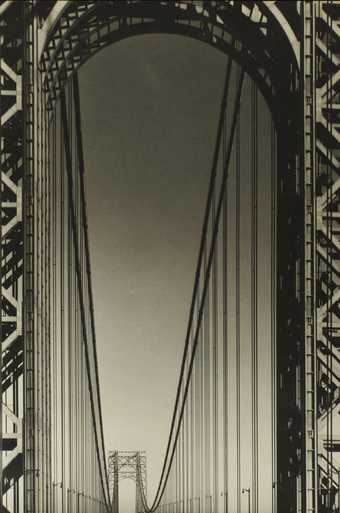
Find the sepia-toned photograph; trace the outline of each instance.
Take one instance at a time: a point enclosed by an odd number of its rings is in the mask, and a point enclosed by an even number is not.
[[[177,0],[0,0],[1,297],[0,513],[340,513],[340,2],[336,0]]]

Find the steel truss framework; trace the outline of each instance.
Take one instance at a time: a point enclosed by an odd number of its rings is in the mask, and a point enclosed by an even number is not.
[[[339,286],[340,258],[339,220],[340,190],[339,161],[340,3],[336,1],[275,2],[211,1],[77,1],[4,1],[0,3],[1,135],[1,212],[2,216],[1,251],[2,431],[2,496],[7,498],[3,511],[35,511],[36,479],[46,464],[46,455],[37,452],[36,441],[39,430],[39,373],[36,350],[37,337],[49,337],[49,311],[42,299],[47,292],[48,276],[38,277],[35,272],[40,247],[45,243],[34,230],[42,205],[35,185],[47,168],[44,164],[49,116],[69,77],[77,71],[78,67],[102,48],[123,38],[138,34],[162,32],[186,35],[203,41],[231,55],[253,78],[269,104],[278,133],[277,248],[277,497],[279,512],[330,511],[339,505],[338,471],[332,463],[332,454],[338,447],[333,435],[330,414],[339,406],[340,356],[340,290]]]
[[[135,509],[136,513],[143,512],[140,485],[141,484],[145,493],[147,489],[147,466],[146,455],[144,451],[110,451],[108,458],[108,469],[111,501],[112,505],[112,513],[119,513],[119,481],[121,480],[128,479],[133,480],[136,484]]]

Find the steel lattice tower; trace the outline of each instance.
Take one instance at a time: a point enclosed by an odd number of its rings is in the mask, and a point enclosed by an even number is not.
[[[136,513],[143,511],[142,506],[140,484],[142,484],[143,491],[146,493],[147,487],[147,470],[146,455],[144,451],[110,451],[108,458],[108,469],[109,475],[110,493],[113,513],[119,513],[119,481],[127,479],[133,480],[136,484],[136,488],[135,507]]]

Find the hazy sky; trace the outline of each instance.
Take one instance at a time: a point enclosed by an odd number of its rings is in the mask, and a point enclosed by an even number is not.
[[[205,44],[183,37],[164,35],[149,35],[136,37],[117,43],[99,53],[80,69],[80,78],[84,145],[86,162],[89,221],[101,389],[104,418],[106,449],[146,450],[148,462],[149,497],[153,496],[163,457],[169,426],[183,345],[203,210],[217,126],[218,112],[227,57]],[[131,500],[135,498],[130,484]]]

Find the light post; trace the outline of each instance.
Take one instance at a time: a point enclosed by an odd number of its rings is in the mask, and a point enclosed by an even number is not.
[[[208,513],[212,513],[212,495],[206,495],[206,504],[207,510],[210,512]]]
[[[85,495],[84,494],[83,492],[79,492],[78,490],[77,495],[77,513],[80,513],[80,497]]]
[[[62,488],[62,482],[52,482],[52,493],[53,507],[55,512],[56,510],[56,498],[55,487],[60,486],[58,487]]]
[[[250,513],[250,488],[242,488],[242,494],[245,493],[249,494],[248,495],[248,513]]]
[[[200,504],[201,504],[200,497],[197,497],[198,505],[198,511],[197,509],[198,513],[201,513],[201,509]]]
[[[221,496],[225,497],[224,498],[224,513],[227,513],[228,511],[228,492],[221,492]]]
[[[68,487],[67,490],[67,511],[71,511],[71,491]]]

